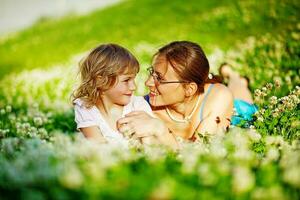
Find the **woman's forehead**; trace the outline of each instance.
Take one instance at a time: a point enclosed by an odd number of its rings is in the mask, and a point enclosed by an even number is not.
[[[177,74],[172,66],[164,57],[160,56],[161,57],[154,58],[153,65],[154,70],[158,73],[166,77],[173,78],[178,78],[178,74]]]
[[[167,72],[168,68],[168,63],[166,59],[162,56],[155,56],[153,60],[152,65],[155,71],[159,72],[163,74]]]

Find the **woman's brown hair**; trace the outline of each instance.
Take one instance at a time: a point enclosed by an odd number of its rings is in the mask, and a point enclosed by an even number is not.
[[[208,60],[204,52],[201,47],[197,44],[189,41],[174,41],[162,47],[158,51],[154,56],[158,57],[162,57],[172,66],[174,70],[182,81],[195,82],[198,86],[197,93],[204,93],[204,87],[205,83],[218,83],[223,82],[221,78],[217,76],[213,76],[209,78],[209,68],[210,68]]]
[[[79,87],[76,89],[72,95],[72,100],[80,98],[84,103],[84,105],[88,108],[94,105],[100,101],[102,103],[101,95],[103,92],[111,88],[116,84],[117,80],[117,76],[121,74],[134,74],[138,73],[139,69],[139,64],[136,58],[126,49],[116,44],[102,44],[91,51],[85,59],[79,63],[79,72],[81,80]]]

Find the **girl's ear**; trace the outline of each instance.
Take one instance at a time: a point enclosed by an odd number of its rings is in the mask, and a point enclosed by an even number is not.
[[[197,92],[198,86],[196,83],[192,82],[185,85],[185,93],[186,97],[188,97],[192,96]]]

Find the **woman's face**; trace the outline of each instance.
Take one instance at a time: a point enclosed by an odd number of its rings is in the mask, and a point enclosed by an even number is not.
[[[155,107],[173,105],[183,102],[185,98],[185,93],[184,88],[182,83],[175,82],[180,80],[178,76],[171,65],[166,62],[165,58],[156,56],[153,61],[152,65],[153,69],[152,75],[149,75],[148,79],[146,80],[145,85],[149,88],[150,92],[149,94],[150,100],[150,104]],[[171,82],[173,83],[163,83],[166,82]]]

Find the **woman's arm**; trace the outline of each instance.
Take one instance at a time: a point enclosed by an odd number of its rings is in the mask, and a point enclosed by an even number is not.
[[[226,87],[222,85],[220,87],[216,88],[218,90],[213,93],[214,96],[210,98],[211,100],[209,107],[205,107],[204,109],[208,109],[208,115],[204,117],[203,121],[202,121],[196,129],[197,132],[201,134],[216,134],[222,132],[223,132],[228,128],[230,124],[230,120],[233,112],[233,96],[230,90]]]
[[[80,130],[86,138],[92,141],[93,141],[101,143],[105,143],[107,142],[105,138],[103,136],[100,130],[97,126],[94,126],[90,127],[80,128]]]

